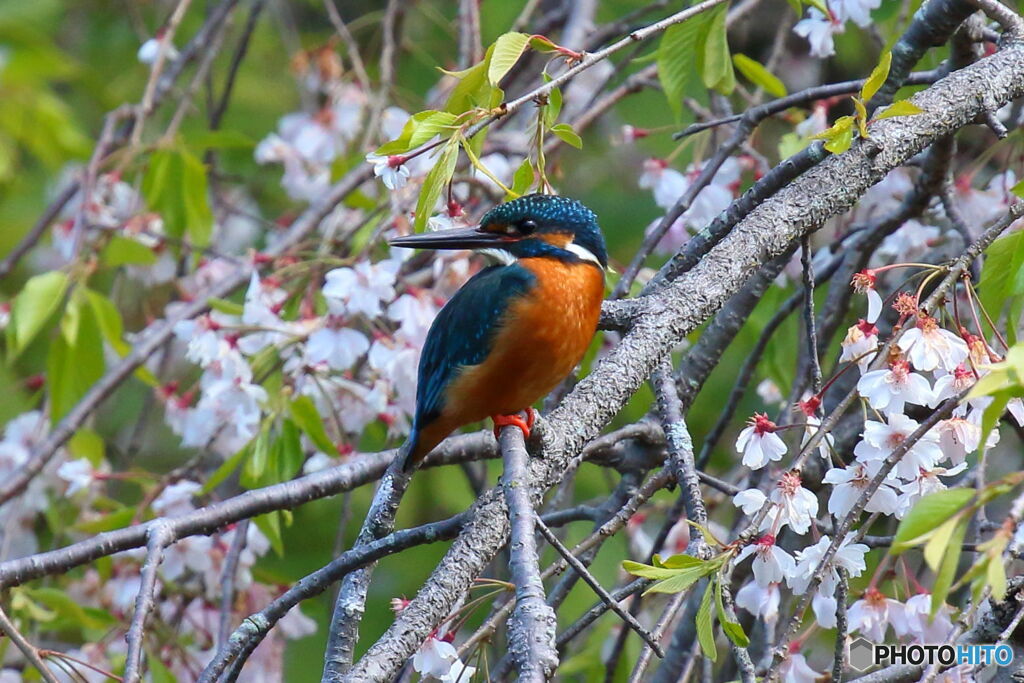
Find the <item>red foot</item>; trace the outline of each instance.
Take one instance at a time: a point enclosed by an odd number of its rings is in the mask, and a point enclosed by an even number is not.
[[[496,439],[500,438],[500,432],[503,427],[512,425],[518,427],[523,433],[525,439],[529,439],[536,417],[535,412],[532,407],[526,409],[526,418],[525,420],[517,414],[513,415],[496,415],[491,417],[494,423],[494,434]]]

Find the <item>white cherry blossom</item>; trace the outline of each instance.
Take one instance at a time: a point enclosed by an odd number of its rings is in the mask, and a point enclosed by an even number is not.
[[[877,326],[862,319],[856,325],[850,326],[844,339],[841,343],[842,352],[840,357],[841,361],[857,362],[862,373],[867,370],[876,353],[879,343]]]
[[[779,669],[780,680],[784,683],[816,683],[822,680],[825,674],[812,669],[809,665],[804,655],[798,652],[787,654]]]
[[[845,32],[844,26],[840,21],[827,17],[818,10],[811,7],[806,17],[800,20],[793,28],[793,32],[807,40],[810,46],[810,55],[819,58],[829,57],[835,53],[834,40],[834,35]]]
[[[886,632],[890,624],[904,623],[905,618],[903,604],[895,600],[888,598],[876,588],[870,586],[865,592],[863,598],[853,603],[848,610],[848,624],[851,632],[858,632],[866,638],[874,642],[885,642]]]
[[[780,478],[778,484],[770,495],[770,499],[778,508],[777,518],[779,525],[788,525],[796,534],[804,534],[809,530],[813,520],[817,516],[818,508],[818,501],[815,495],[803,487],[799,473],[794,470],[783,474]]]
[[[371,154],[366,156],[366,161],[373,165],[374,175],[379,178],[390,191],[397,191],[405,186],[411,174],[410,170],[406,163],[405,157],[395,155],[391,156],[383,156]]]
[[[879,471],[878,462],[870,469],[862,463],[854,462],[844,468],[833,468],[826,472],[823,481],[833,486],[828,505],[829,513],[838,517],[844,517],[855,505],[874,477],[874,472]],[[897,510],[897,493],[886,480],[875,492],[868,501],[864,509],[870,513],[877,512],[888,515],[894,514]]]
[[[754,542],[747,545],[741,550],[736,559],[737,563],[741,562],[748,557],[753,556],[752,568],[755,579],[760,586],[766,587],[773,583],[779,583],[793,574],[796,565],[792,556],[784,550],[777,546],[775,536],[771,534],[765,534]]]
[[[923,371],[931,371],[941,367],[948,372],[953,372],[968,356],[968,346],[961,337],[939,326],[936,318],[928,316],[918,316],[915,327],[906,330],[897,343],[901,350],[908,355],[915,367]]]
[[[951,468],[936,467],[930,470],[919,470],[917,477],[899,486],[901,492],[898,503],[897,517],[901,518],[907,514],[918,500],[927,495],[948,488],[938,477],[952,477],[966,470],[966,463],[962,463]]]
[[[924,406],[933,402],[932,387],[924,376],[912,371],[909,363],[901,358],[891,362],[889,368],[881,369],[865,372],[857,384],[857,390],[873,408],[887,414],[898,414],[903,412],[907,403]]]
[[[883,302],[876,288],[877,282],[877,276],[875,271],[869,269],[860,272],[854,275],[852,279],[852,284],[856,292],[867,295],[868,308],[866,321],[873,324],[877,321],[881,313],[883,306]]]
[[[343,267],[326,272],[323,292],[331,312],[337,315],[351,315],[362,314],[371,318],[379,316],[382,312],[381,303],[391,301],[395,295],[394,286],[397,273],[401,265],[400,261],[389,259],[372,264],[367,261],[360,261],[352,267]]]
[[[750,420],[747,427],[741,432],[736,441],[736,448],[743,456],[742,461],[743,465],[752,469],[760,469],[772,461],[779,461],[787,450],[784,441],[775,433],[777,426],[763,414],[755,414]]]
[[[362,332],[343,325],[341,318],[329,315],[326,326],[309,335],[305,348],[305,359],[311,365],[322,363],[337,371],[349,370],[370,348],[370,343]]]
[[[894,449],[900,446],[919,426],[917,422],[901,414],[895,413],[887,416],[888,423],[869,420],[865,422],[863,440],[855,446],[854,453],[858,460],[864,463],[875,461],[884,461]],[[907,480],[915,478],[920,469],[930,470],[945,457],[938,443],[938,435],[932,430],[923,435],[898,461],[895,469],[898,476]]]
[[[779,583],[772,583],[764,588],[755,581],[750,581],[740,588],[735,597],[735,602],[737,606],[742,608],[756,617],[762,617],[768,624],[776,621],[778,617],[781,593]]]

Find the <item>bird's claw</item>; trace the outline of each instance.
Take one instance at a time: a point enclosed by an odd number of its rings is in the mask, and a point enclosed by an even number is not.
[[[500,439],[500,433],[502,428],[506,426],[516,426],[521,430],[525,439],[529,439],[533,427],[536,419],[535,412],[532,407],[526,409],[526,419],[524,420],[519,414],[507,415],[496,415],[491,417],[494,423],[494,434],[496,439]]]

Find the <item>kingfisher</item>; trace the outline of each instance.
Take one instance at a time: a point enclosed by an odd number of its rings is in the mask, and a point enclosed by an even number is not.
[[[528,438],[536,416],[531,405],[554,389],[581,361],[597,328],[604,292],[607,251],[595,213],[574,198],[533,193],[499,205],[484,215],[478,226],[399,237],[390,241],[393,246],[434,249],[480,250],[497,257],[501,263],[485,268],[468,280],[438,313],[428,333],[419,364],[415,415],[410,435],[401,452],[406,471],[416,465],[456,428],[492,417],[496,435],[502,426],[517,425]]]

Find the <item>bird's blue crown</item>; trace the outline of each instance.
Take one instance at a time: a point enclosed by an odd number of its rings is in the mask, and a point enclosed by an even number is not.
[[[595,213],[579,201],[568,197],[542,194],[530,194],[496,206],[484,215],[480,223],[480,230],[518,232],[522,239],[509,245],[509,251],[520,257],[551,255],[572,258],[571,252],[553,247],[542,238],[546,235],[566,235],[571,237],[572,243],[585,249],[595,256],[602,267],[607,267],[607,254],[603,236]]]

